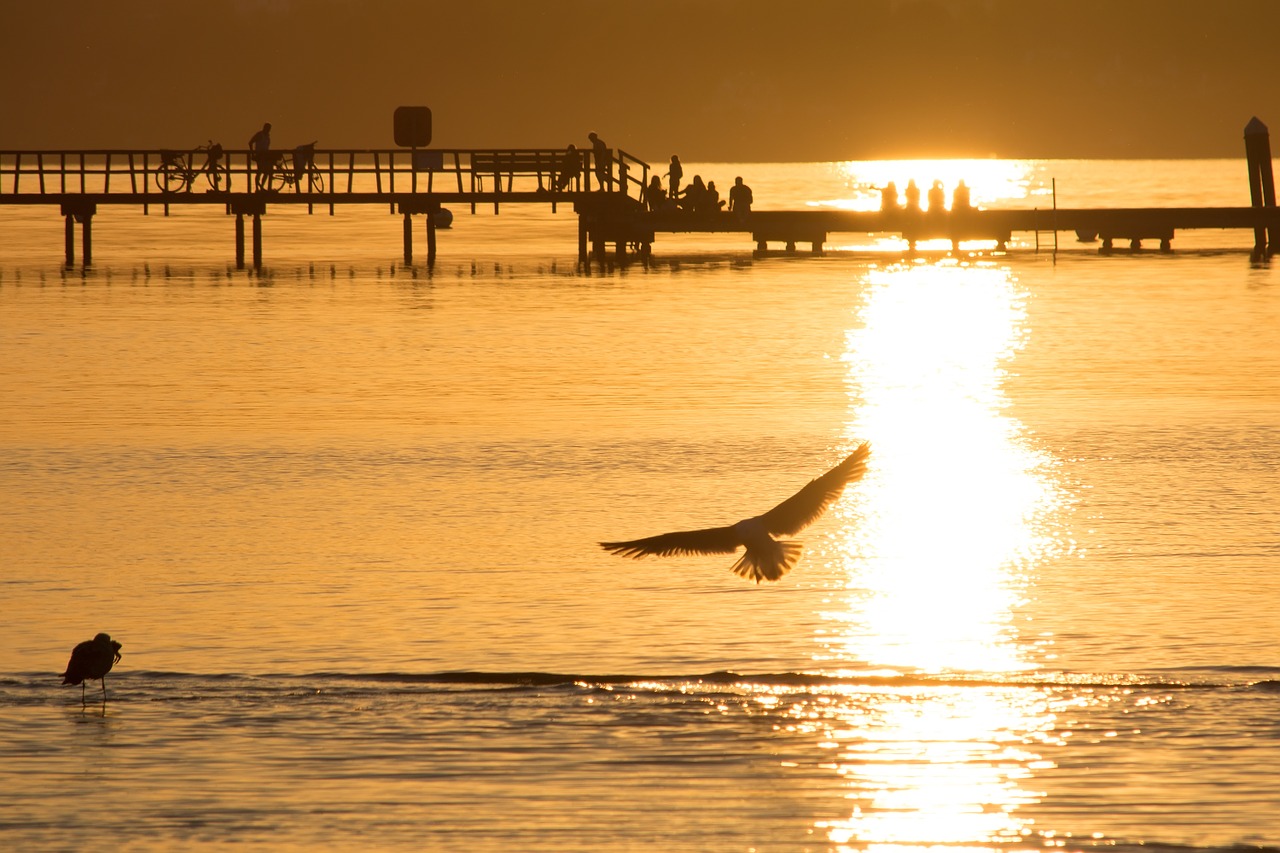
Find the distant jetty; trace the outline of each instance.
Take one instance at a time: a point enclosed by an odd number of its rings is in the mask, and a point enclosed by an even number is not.
[[[1003,250],[1016,232],[1045,235],[1055,244],[1059,232],[1074,232],[1081,241],[1098,241],[1101,252],[1140,248],[1147,240],[1170,252],[1176,232],[1192,229],[1252,229],[1255,257],[1273,254],[1280,238],[1280,211],[1276,204],[1267,127],[1255,117],[1244,130],[1252,206],[1245,207],[1042,209],[963,209],[933,212],[896,208],[870,212],[757,210],[741,215],[725,212],[651,211],[641,202],[652,172],[650,164],[614,148],[599,162],[588,149],[316,149],[312,145],[271,153],[272,165],[264,170],[262,153],[211,146],[189,150],[0,150],[0,205],[56,205],[65,220],[66,265],[77,264],[75,226],[81,226],[79,263],[92,264],[92,221],[102,207],[121,205],[163,210],[186,205],[219,206],[233,219],[236,267],[263,266],[263,215],[274,205],[305,205],[309,212],[341,205],[383,205],[403,219],[404,263],[414,262],[414,216],[423,217],[428,265],[437,259],[436,232],[452,215],[446,205],[476,210],[490,205],[496,215],[504,205],[572,206],[578,217],[579,259],[604,258],[611,246],[616,257],[647,256],[660,233],[721,233],[749,235],[757,253],[769,253],[771,244],[793,253],[800,244],[820,255],[834,233],[897,234],[913,248],[923,240],[992,241]],[[246,219],[250,222],[251,255],[246,255]]]

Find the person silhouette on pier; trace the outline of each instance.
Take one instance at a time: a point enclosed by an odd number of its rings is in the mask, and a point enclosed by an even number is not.
[[[662,186],[660,177],[655,174],[652,177],[650,182],[644,189],[643,201],[647,210],[651,212],[656,212],[665,208],[668,199],[665,191]]]
[[[881,211],[895,211],[899,208],[898,197],[898,191],[895,182],[891,181],[880,190],[881,196]]]
[[[274,157],[270,152],[270,132],[272,127],[270,123],[264,123],[263,128],[253,135],[249,141],[248,145],[251,157],[257,166],[255,185],[257,189],[261,190],[268,187],[274,167]]]
[[[592,156],[595,173],[601,190],[608,190],[612,182],[612,155],[606,144],[595,132],[590,132],[588,137],[592,144]]]
[[[958,183],[953,193],[952,212],[966,211],[972,209],[970,190],[962,178]]]
[[[705,211],[707,189],[700,175],[695,175],[690,185],[683,194],[682,208],[687,212],[697,214]]]
[[[739,220],[744,220],[750,212],[753,201],[753,195],[749,186],[745,184],[742,177],[737,176],[733,187],[729,190],[728,205],[729,212],[735,214]]]
[[[718,213],[723,206],[727,203],[720,199],[720,195],[714,181],[707,182],[706,201],[706,207],[709,213]]]
[[[554,186],[556,191],[562,191],[569,187],[575,178],[581,171],[581,159],[575,145],[569,144],[561,160],[559,167],[559,173],[556,178]]]
[[[671,157],[669,169],[667,173],[668,179],[668,191],[669,197],[673,202],[678,200],[680,196],[680,186],[683,176],[683,169],[678,156],[673,154]]]
[[[935,180],[928,194],[929,213],[935,215],[942,214],[945,210],[945,191],[941,180]]]
[[[917,213],[921,212],[920,197],[920,190],[914,179],[910,179],[907,186],[904,191],[905,203],[905,207],[907,211]]]

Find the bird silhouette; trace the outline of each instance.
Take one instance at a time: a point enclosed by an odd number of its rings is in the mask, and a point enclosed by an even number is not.
[[[84,681],[97,679],[101,681],[104,707],[106,701],[105,676],[121,658],[120,649],[122,644],[112,640],[107,633],[98,633],[93,640],[81,642],[74,647],[66,670],[62,675],[64,684],[82,685],[82,708],[85,704],[85,690]]]
[[[739,547],[745,547],[745,552],[732,567],[733,573],[758,583],[763,580],[776,581],[793,568],[801,556],[802,544],[795,541],[779,541],[773,536],[793,536],[813,522],[838,498],[847,484],[860,479],[865,472],[870,450],[870,443],[864,442],[839,464],[766,513],[723,527],[673,532],[635,540],[599,543],[605,550],[622,556],[638,558],[649,555],[663,557],[676,555],[735,553]]]

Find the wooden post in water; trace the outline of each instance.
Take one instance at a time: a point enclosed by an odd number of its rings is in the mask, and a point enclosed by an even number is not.
[[[242,212],[235,213],[235,246],[236,268],[243,269],[245,265],[245,238],[244,217]]]
[[[427,261],[429,266],[434,264],[436,256],[436,219],[437,211],[433,209],[428,209],[425,215],[427,244]]]
[[[252,241],[253,263],[255,270],[261,270],[262,264],[262,243],[261,214],[255,211],[253,214],[252,225]]]
[[[403,214],[403,242],[404,262],[407,266],[412,263],[412,227],[411,214],[406,211]]]
[[[74,217],[72,214],[64,210],[65,224],[65,262],[67,267],[73,267],[75,260]]]
[[[1276,208],[1276,199],[1268,128],[1255,115],[1246,127],[1244,133],[1251,199],[1253,208]],[[1269,241],[1266,227],[1260,224],[1255,227],[1255,240],[1254,255],[1259,257],[1275,251],[1277,235],[1272,233]]]
[[[82,254],[83,258],[82,263],[85,268],[89,267],[92,262],[92,222],[93,210],[87,210],[81,215],[82,239]]]
[[[86,267],[92,263],[92,242],[91,225],[92,217],[96,212],[96,203],[81,200],[61,204],[61,212],[65,219],[65,254],[67,267],[75,264],[75,246],[74,231],[75,223],[80,222],[82,229],[82,264]]]

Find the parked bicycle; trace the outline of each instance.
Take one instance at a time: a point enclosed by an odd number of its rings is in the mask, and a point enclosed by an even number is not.
[[[293,186],[300,192],[322,193],[325,189],[323,174],[314,162],[316,141],[309,144],[298,146],[291,152],[282,151],[275,154],[275,162],[265,188],[271,191],[278,191],[288,186]]]
[[[231,187],[231,173],[221,145],[210,140],[207,145],[198,147],[192,151],[161,151],[161,164],[155,176],[157,185],[163,192],[172,193],[190,191],[197,177],[204,174],[211,191],[229,191]],[[202,152],[205,156],[204,164],[198,167],[194,166],[197,156]]]

